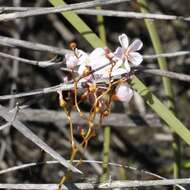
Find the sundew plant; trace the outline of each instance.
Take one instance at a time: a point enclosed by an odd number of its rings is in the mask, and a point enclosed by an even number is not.
[[[190,132],[188,128],[188,101],[189,97],[187,88],[190,81],[190,75],[182,73],[185,67],[177,58],[190,54],[188,50],[182,48],[178,51],[165,51],[162,42],[165,36],[160,35],[167,23],[159,23],[163,28],[157,26],[157,21],[170,22],[172,26],[186,30],[189,21],[189,17],[158,13],[149,13],[153,5],[153,10],[166,4],[162,2],[146,2],[146,0],[111,0],[73,1],[53,0],[38,2],[33,4],[19,0],[13,0],[11,6],[6,2],[0,3],[0,21],[2,25],[2,31],[0,30],[1,59],[2,79],[0,97],[0,110],[1,122],[0,131],[2,135],[0,154],[0,174],[3,178],[0,182],[0,189],[109,189],[144,188],[167,189],[167,185],[175,189],[189,189],[190,181],[188,171],[190,162],[189,158]],[[165,59],[176,57],[176,65],[170,68],[170,61]],[[117,17],[121,22],[107,21],[107,17]],[[148,48],[154,53],[150,55],[145,54]],[[130,19],[131,25],[121,26]],[[30,141],[36,145],[30,151]],[[18,177],[19,171],[25,175]],[[183,87],[175,84],[177,80]],[[37,39],[42,39],[44,43],[38,42]],[[129,6],[133,11],[125,10]],[[112,25],[117,32],[112,32]],[[24,138],[17,138],[18,133]],[[140,31],[135,32],[139,25]],[[134,21],[139,19],[144,22]],[[30,174],[25,170],[30,169]],[[49,45],[45,45],[46,39]],[[51,27],[47,25],[51,22]],[[182,66],[178,70],[178,65]]]

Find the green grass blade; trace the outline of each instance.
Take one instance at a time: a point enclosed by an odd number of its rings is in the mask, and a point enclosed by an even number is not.
[[[156,98],[140,80],[136,77],[135,76],[131,82],[131,83],[134,89],[135,90],[143,97],[145,101],[158,115],[161,118],[167,123],[169,127],[177,133],[186,143],[190,145],[190,131],[173,115],[169,109]],[[99,47],[104,47],[104,44],[98,36],[92,32],[92,31],[76,14],[72,12],[69,12],[65,13],[65,12],[61,14],[69,21],[94,48]],[[52,5],[57,6],[64,5],[65,3],[61,0],[50,0],[48,1],[52,3]]]
[[[157,97],[153,95],[149,89],[136,77],[134,77],[132,81],[130,83],[135,90],[142,96],[145,101],[158,115],[161,118],[167,123],[169,127],[179,135],[186,143],[190,145],[190,132],[175,116]]]

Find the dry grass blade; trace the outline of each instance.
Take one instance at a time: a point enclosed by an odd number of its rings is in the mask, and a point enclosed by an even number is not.
[[[12,115],[5,107],[1,106],[0,107],[0,113],[1,117],[2,117],[8,122],[12,121],[12,124],[14,127],[15,128],[27,138],[34,143],[39,147],[45,151],[45,152],[49,154],[55,159],[58,161],[64,166],[71,169],[73,172],[77,172],[81,173],[82,172],[70,164],[59,154],[50,147],[36,135],[21,122],[20,121],[16,119],[13,122],[12,119]]]

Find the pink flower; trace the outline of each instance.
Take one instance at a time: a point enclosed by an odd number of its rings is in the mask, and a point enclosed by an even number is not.
[[[129,87],[127,83],[122,83],[124,84],[121,84],[117,86],[115,91],[116,91],[115,97],[116,95],[117,99],[123,102],[129,102],[133,96],[133,90]]]
[[[141,49],[143,45],[142,41],[139,39],[134,40],[131,44],[130,46],[129,44],[129,40],[126,34],[123,34],[118,37],[121,45],[121,47],[118,47],[114,53],[115,56],[119,59],[123,60],[124,62],[124,66],[126,70],[127,73],[130,72],[130,65],[137,67],[143,60],[142,55],[140,53],[136,52]]]

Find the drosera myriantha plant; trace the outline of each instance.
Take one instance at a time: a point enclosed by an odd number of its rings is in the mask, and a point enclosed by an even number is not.
[[[121,34],[118,38],[121,46],[120,46],[113,52],[107,47],[103,48],[99,47],[95,49],[90,53],[86,53],[84,50],[78,49],[76,43],[71,43],[70,47],[72,50],[72,52],[65,55],[66,67],[70,70],[69,76],[64,78],[65,81],[74,83],[74,89],[65,98],[60,90],[58,91],[59,99],[59,104],[66,114],[70,125],[70,139],[72,147],[72,152],[70,160],[72,162],[78,152],[78,148],[74,140],[73,131],[73,127],[71,113],[72,109],[76,109],[78,112],[81,118],[85,119],[88,127],[86,131],[82,128],[80,128],[80,135],[82,139],[80,146],[85,149],[87,146],[89,141],[96,133],[97,128],[100,128],[102,123],[103,118],[109,116],[111,109],[111,103],[114,101],[118,101],[129,102],[133,95],[133,91],[129,85],[128,86],[128,82],[133,76],[132,69],[139,66],[143,60],[142,55],[138,51],[142,48],[143,44],[140,39],[134,40],[129,46],[129,40],[127,34]],[[90,110],[87,116],[83,114],[80,107],[80,103],[84,102],[88,102],[90,105]],[[61,181],[60,185],[60,189],[66,178],[65,175]],[[99,117],[99,122],[97,125],[95,122],[95,117]],[[82,90],[77,88],[79,83],[83,86]]]

